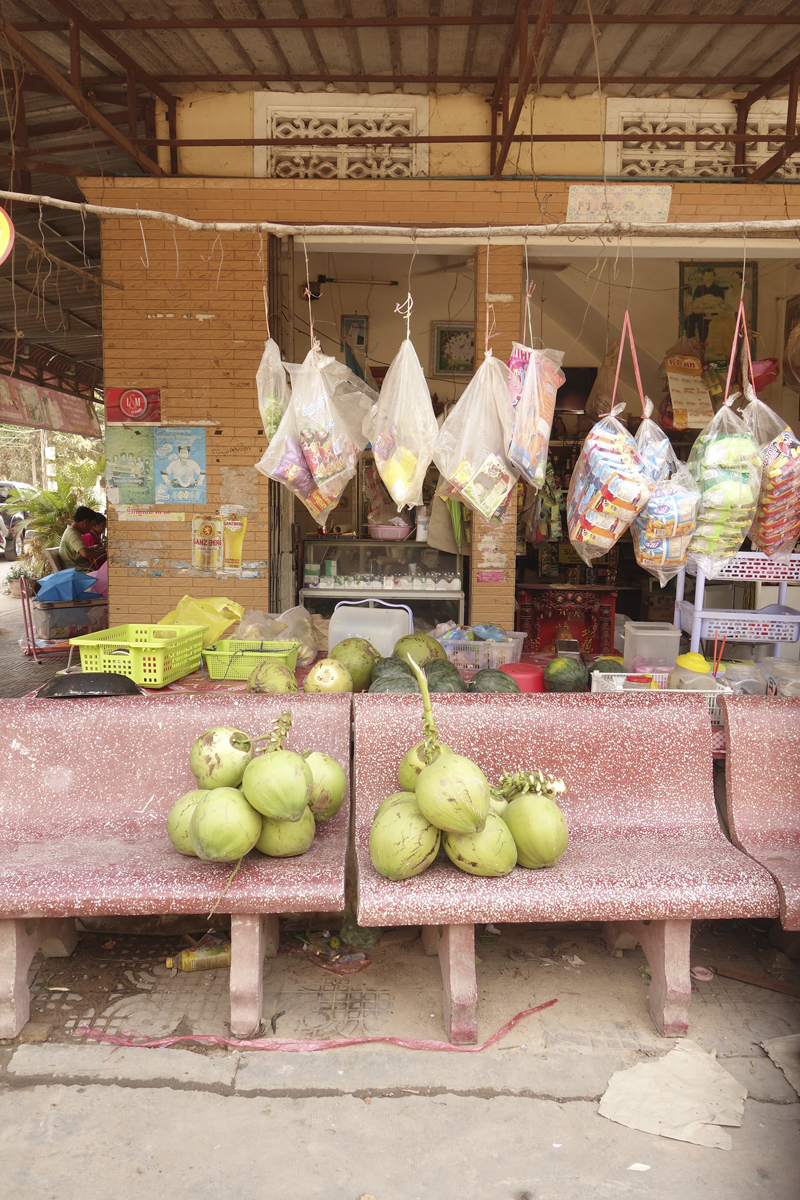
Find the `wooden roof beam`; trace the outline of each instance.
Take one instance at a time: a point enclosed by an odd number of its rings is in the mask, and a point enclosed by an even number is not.
[[[260,17],[194,17],[99,19],[94,24],[97,30],[152,32],[175,30],[264,30],[310,28],[339,28],[345,26],[361,28],[441,26],[448,27],[479,25],[498,27],[513,25],[515,17],[505,14],[465,15],[419,15],[413,16],[272,18]],[[679,13],[599,13],[593,15],[594,25],[613,25],[694,26],[700,25],[766,27],[771,26],[800,25],[800,14]],[[66,32],[69,27],[66,21],[28,21],[17,22],[19,32]],[[577,12],[572,14],[553,14],[550,23],[557,26],[585,26],[591,23],[587,12]]]
[[[524,103],[529,91],[549,27],[555,0],[543,0],[530,44],[526,50],[524,70],[518,84],[511,114],[504,128],[502,139],[492,174],[494,179],[500,179],[512,144]]]

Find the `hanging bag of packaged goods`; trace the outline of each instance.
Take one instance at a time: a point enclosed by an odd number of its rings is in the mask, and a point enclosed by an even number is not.
[[[483,362],[443,424],[436,442],[433,458],[442,475],[444,493],[450,498],[457,498],[485,520],[500,519],[508,509],[509,497],[517,482],[518,472],[507,458],[507,448],[513,431],[513,412],[509,395],[509,368],[486,350]]]
[[[287,407],[289,398],[289,389],[285,370],[281,360],[280,350],[274,339],[268,338],[256,376],[259,411],[268,445],[276,433]]]
[[[611,412],[597,422],[587,436],[571,478],[567,499],[567,524],[570,541],[578,554],[587,565],[608,552],[617,542],[649,499],[650,489],[633,437],[617,418],[626,405],[615,403],[626,333],[629,337],[638,391],[645,413],[645,401],[629,315],[626,310],[614,381]]]
[[[749,384],[752,388],[752,371],[744,305],[740,301],[727,375],[723,406],[696,439],[686,464],[702,491],[697,523],[689,549],[688,562],[691,568],[702,570],[707,578],[713,578],[733,560],[748,533],[756,515],[762,476],[762,463],[758,445],[742,420],[731,408],[739,393],[730,395],[731,380],[740,328],[747,351]]]
[[[685,567],[691,538],[695,528],[700,501],[700,490],[689,470],[677,457],[663,430],[651,418],[654,403],[645,396],[645,416],[636,434],[635,440],[643,471],[651,489],[648,501],[634,520],[631,531],[637,564],[656,578],[663,587]]]
[[[531,350],[526,369],[523,388],[515,409],[513,432],[508,453],[509,459],[527,483],[538,490],[544,487],[549,446],[557,392],[566,379],[561,367],[564,351],[549,350]]]
[[[405,506],[414,507],[422,504],[422,487],[425,475],[430,465],[439,431],[424,373],[408,333],[387,371],[375,410],[370,436],[377,469],[399,511]]]
[[[762,475],[756,512],[749,534],[753,548],[762,552],[775,561],[787,563],[800,536],[800,442],[782,418],[745,386],[745,394],[749,396],[749,402],[742,412],[743,422],[759,448],[762,465]]]

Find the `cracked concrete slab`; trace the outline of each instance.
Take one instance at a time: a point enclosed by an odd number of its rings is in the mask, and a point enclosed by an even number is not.
[[[773,1063],[769,1058],[729,1056],[719,1058],[720,1064],[743,1085],[747,1088],[749,1098],[764,1102],[779,1104],[793,1104],[797,1102],[797,1095],[778,1066]]]
[[[232,1090],[239,1059],[238,1053],[231,1053],[214,1057],[178,1048],[153,1049],[135,1048],[117,1048],[107,1045],[52,1044],[36,1045],[24,1044],[14,1052],[6,1070],[16,1084],[31,1084],[45,1082],[77,1084],[112,1083],[129,1086],[192,1088],[208,1091]]]

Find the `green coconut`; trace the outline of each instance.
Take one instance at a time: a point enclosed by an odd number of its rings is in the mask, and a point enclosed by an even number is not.
[[[354,689],[352,679],[348,670],[343,664],[332,658],[325,658],[314,664],[305,680],[304,687],[304,693],[352,693]]]
[[[424,741],[418,743],[409,750],[401,762],[398,772],[398,781],[402,789],[406,792],[415,792],[418,778],[421,771],[427,764],[424,757],[426,745]],[[439,742],[439,753],[452,753],[451,748]]]
[[[275,722],[268,749],[251,762],[245,772],[242,782],[243,793],[249,803],[262,815],[274,819],[294,822],[300,819],[310,799],[313,783],[313,775],[304,758],[295,752],[283,749],[283,742],[292,723],[291,712],[287,711]]]
[[[509,874],[517,863],[517,850],[512,834],[502,818],[491,810],[486,817],[484,828],[480,832],[466,833],[444,833],[442,839],[443,848],[454,865],[469,874],[485,877],[497,877]]]
[[[167,818],[166,827],[168,835],[175,849],[188,856],[196,856],[189,837],[189,828],[195,807],[200,800],[207,795],[207,790],[199,789],[188,792],[179,799],[172,808]]]
[[[468,833],[482,830],[489,810],[489,783],[478,765],[464,756],[451,753],[441,756],[423,768],[418,777],[415,793],[420,808],[426,819],[443,831],[457,833]]]
[[[517,861],[520,866],[531,868],[551,867],[558,862],[566,850],[569,836],[567,822],[559,806],[549,796],[528,792],[510,801],[504,820],[517,846]]]
[[[254,746],[247,734],[231,726],[221,726],[208,730],[195,740],[190,752],[190,768],[196,779],[200,789],[212,789],[220,787],[237,787],[241,782],[246,767],[254,755]]]
[[[420,668],[424,668],[427,664],[437,659],[446,660],[446,652],[440,643],[430,636],[423,634],[409,634],[399,639],[395,644],[392,657],[409,663],[413,660]]]
[[[336,644],[329,652],[329,658],[341,663],[348,671],[351,677],[354,692],[362,692],[368,688],[372,680],[373,668],[381,657],[379,653],[366,638],[352,637],[343,640]]]
[[[412,793],[402,792],[388,797],[379,807],[373,820],[369,841],[370,856],[377,872],[392,881],[404,880],[420,874],[435,860],[440,844],[440,832],[423,815]]]
[[[202,860],[225,862],[239,859],[253,849],[261,831],[261,816],[251,806],[238,788],[220,787],[212,790],[205,790],[202,799],[195,805],[189,827],[190,842],[195,855]]]
[[[346,795],[347,787],[347,778],[341,766],[332,756],[316,751],[306,751],[303,757],[312,774],[313,782],[309,805],[310,811],[317,822],[327,821],[339,811]]]
[[[298,689],[294,672],[283,663],[266,661],[262,663],[252,672],[247,681],[246,691],[250,693],[265,694],[280,694],[297,693]]]
[[[254,847],[265,855],[279,858],[297,856],[306,852],[313,843],[316,827],[316,822],[308,806],[296,822],[263,818],[261,833]]]

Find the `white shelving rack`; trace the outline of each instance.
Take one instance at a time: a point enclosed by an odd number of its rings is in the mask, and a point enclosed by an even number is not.
[[[775,657],[779,657],[782,643],[797,642],[800,637],[800,612],[786,606],[788,586],[800,583],[800,554],[793,554],[788,563],[776,563],[762,552],[741,552],[714,578],[713,582],[758,582],[778,585],[778,603],[758,610],[704,608],[706,577],[702,570],[697,570],[694,602],[684,601],[686,570],[677,577],[674,625],[690,635],[692,651],[698,652],[701,640],[716,636],[727,638],[729,642],[741,642],[773,644]]]

